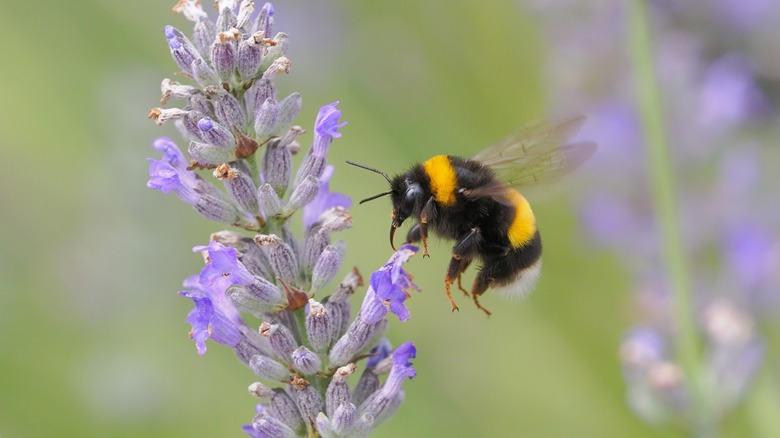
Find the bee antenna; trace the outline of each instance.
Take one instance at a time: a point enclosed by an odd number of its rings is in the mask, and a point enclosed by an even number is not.
[[[378,169],[363,165],[347,160],[346,163],[381,175],[386,179],[388,183],[393,183],[389,176],[385,172],[378,170]],[[372,197],[360,202],[361,204],[366,201],[374,199],[378,197],[386,195],[390,193],[390,192]]]
[[[392,193],[393,192],[389,191],[387,192],[381,193],[367,198],[360,201],[359,204],[362,204],[369,201],[385,196]]]

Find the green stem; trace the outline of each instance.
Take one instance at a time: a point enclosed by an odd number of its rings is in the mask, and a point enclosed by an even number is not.
[[[661,99],[654,68],[650,26],[646,0],[630,0],[629,5],[629,49],[636,77],[636,89],[639,109],[646,138],[647,161],[658,224],[660,229],[663,247],[663,259],[673,297],[676,338],[676,354],[686,378],[694,392],[694,425],[697,434],[708,436],[716,434],[714,413],[709,409],[705,386],[699,377],[700,368],[699,339],[693,307],[687,264],[677,211],[678,203],[675,192],[675,180],[669,154],[669,146],[666,138]]]

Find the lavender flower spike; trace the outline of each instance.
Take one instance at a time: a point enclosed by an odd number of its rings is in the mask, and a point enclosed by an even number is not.
[[[293,157],[302,148],[296,138],[305,132],[298,121],[303,97],[293,89],[285,99],[277,101],[275,79],[290,70],[293,61],[287,57],[290,37],[276,30],[277,18],[270,2],[257,9],[254,0],[219,0],[216,16],[203,9],[198,0],[182,0],[173,8],[195,24],[191,42],[178,28],[165,27],[167,45],[186,84],[163,80],[161,105],[181,101],[181,108],[153,108],[148,115],[159,125],[171,121],[187,141],[186,151],[164,136],[154,141],[153,146],[163,157],[150,160],[148,188],[174,193],[208,219],[237,228],[211,234],[208,245],[192,248],[203,255],[205,267],[185,281],[181,295],[195,302],[186,319],[199,354],[205,354],[208,339],[231,348],[238,359],[263,381],[249,384],[249,392],[258,398],[253,420],[241,429],[251,437],[364,437],[399,408],[404,398],[400,383],[415,373],[408,360],[415,355],[414,347],[406,343],[389,356],[392,348],[385,337],[389,325],[388,312],[395,313],[402,322],[411,316],[404,303],[414,285],[402,266],[418,249],[406,244],[373,274],[361,309],[354,312],[350,298],[364,283],[356,267],[328,294],[326,290],[344,262],[349,264],[345,244],[334,235],[352,226],[349,197],[328,191],[334,168],[325,162],[332,139],[341,137],[342,115],[335,102],[321,107],[314,123],[313,141],[296,172]],[[348,377],[363,366],[360,380],[351,388]],[[295,234],[299,218],[303,214],[303,234]],[[265,322],[249,327],[247,320]],[[389,374],[383,387],[379,377]]]

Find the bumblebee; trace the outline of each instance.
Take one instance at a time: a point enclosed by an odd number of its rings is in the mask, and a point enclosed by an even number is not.
[[[584,122],[583,116],[556,124],[539,121],[525,125],[501,141],[468,159],[447,155],[437,155],[392,178],[380,170],[352,162],[348,163],[382,175],[390,185],[389,191],[363,199],[360,204],[390,194],[393,209],[389,240],[394,250],[394,233],[409,217],[416,221],[407,234],[407,243],[422,242],[424,258],[429,256],[427,241],[429,233],[456,241],[444,282],[446,295],[453,311],[458,310],[450,290],[454,283],[468,298],[469,294],[461,285],[461,275],[476,258],[481,265],[470,292],[476,306],[486,314],[491,315],[479,302],[479,297],[490,288],[511,297],[521,297],[531,292],[540,275],[542,244],[535,216],[529,203],[518,189],[557,178],[577,167],[595,152],[597,146],[591,142],[564,143]]]

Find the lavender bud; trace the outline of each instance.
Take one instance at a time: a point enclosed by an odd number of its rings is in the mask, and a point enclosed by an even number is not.
[[[291,332],[284,325],[276,324],[271,324],[267,322],[263,322],[259,329],[259,333],[263,336],[269,338],[270,344],[277,355],[285,361],[290,361],[292,354],[298,346]]]
[[[272,278],[272,269],[268,258],[262,248],[257,245],[252,239],[247,238],[241,247],[242,254],[239,255],[239,259],[253,275],[263,278]]]
[[[309,153],[307,153],[296,174],[294,186],[298,185],[309,176],[313,176],[317,178],[321,176],[327,160],[323,157],[319,157]]]
[[[341,264],[341,254],[334,246],[330,245],[324,249],[312,271],[312,277],[311,281],[312,285],[312,290],[318,290],[325,286],[335,275],[339,269]]]
[[[288,96],[280,102],[278,118],[274,127],[274,135],[280,135],[287,131],[292,123],[301,111],[302,101],[301,95],[296,92]]]
[[[204,117],[210,117],[214,113],[212,104],[206,96],[202,92],[194,95],[190,98],[188,108],[192,111],[184,117],[190,116],[190,113],[193,117],[193,124],[197,130],[197,121]]]
[[[332,427],[330,419],[323,413],[321,411],[317,416],[315,423],[316,428],[322,438],[337,438],[340,436],[335,433]]]
[[[188,151],[189,157],[201,165],[217,165],[234,160],[235,158],[234,154],[229,150],[222,147],[200,142],[193,141],[189,143]]]
[[[270,399],[274,395],[274,391],[270,388],[260,382],[254,382],[248,386],[248,390],[250,394],[259,399]]]
[[[350,433],[350,438],[362,438],[368,436],[375,424],[375,420],[373,416],[367,413],[363,413],[358,418],[354,425],[353,429]]]
[[[254,183],[248,175],[233,168],[226,164],[221,164],[214,170],[213,174],[216,179],[223,181],[227,191],[238,204],[240,206],[255,217],[259,216],[259,211],[256,193],[257,193]]]
[[[197,125],[198,120],[204,117],[204,114],[198,110],[188,111],[178,122],[180,121],[184,136],[194,141],[205,142],[201,132]]]
[[[238,70],[239,76],[243,81],[247,81],[251,80],[257,76],[263,56],[264,48],[262,44],[263,34],[259,32],[249,37],[248,39],[240,41],[238,47]]]
[[[244,29],[249,22],[254,11],[255,7],[253,0],[243,0],[240,4],[239,11],[237,19],[236,27],[240,29]]]
[[[194,60],[201,58],[197,50],[187,38],[179,30],[169,25],[164,27],[164,33],[168,41],[170,51],[174,60],[181,70],[188,75],[192,76],[192,72],[191,67]]]
[[[340,404],[333,414],[331,423],[334,431],[338,436],[346,436],[354,424],[357,416],[357,410],[355,405],[351,403]]]
[[[256,111],[254,122],[254,126],[256,134],[259,139],[269,138],[273,134],[279,115],[279,105],[274,99],[269,97],[264,101]]]
[[[306,375],[312,375],[321,369],[321,360],[315,353],[303,346],[299,346],[292,354],[292,363],[295,369]]]
[[[275,418],[260,414],[259,414],[252,420],[252,426],[254,430],[261,434],[261,436],[271,438],[294,438],[298,435],[283,423]]]
[[[255,240],[258,244],[269,248],[269,256],[272,268],[278,277],[287,284],[295,284],[297,279],[298,269],[297,261],[291,247],[276,235],[256,235]]]
[[[272,353],[269,345],[267,339],[262,337],[254,330],[245,325],[239,326],[240,338],[239,342],[234,348],[236,356],[244,363],[248,365],[254,355],[262,355],[266,356]]]
[[[235,3],[233,0],[227,1],[222,1],[218,2],[219,8],[219,15],[216,24],[216,29],[221,32],[227,31],[237,27],[237,18],[233,10]]]
[[[229,224],[235,224],[241,221],[240,220],[238,210],[232,204],[214,196],[204,194],[198,202],[193,206],[195,210],[207,218],[216,221]]]
[[[244,286],[239,286],[235,285],[228,288],[225,293],[234,305],[240,310],[251,312],[266,312],[270,310],[275,310],[285,305],[284,301],[284,297],[279,289],[274,285],[263,278],[255,276],[252,284]]]
[[[303,268],[305,272],[311,272],[325,248],[330,244],[329,234],[321,231],[321,228],[317,227],[313,228],[308,235],[305,244],[303,257]]]
[[[307,381],[306,385],[300,385],[296,387],[297,405],[302,416],[307,423],[312,424],[314,423],[318,413],[324,411],[324,403],[319,393],[310,386],[309,386]]]
[[[321,353],[326,352],[333,339],[332,318],[323,305],[313,299],[309,299],[309,312],[306,318],[306,329],[309,342],[315,351]]]
[[[270,80],[258,79],[253,82],[251,87],[247,90],[244,96],[247,112],[251,120],[256,120],[256,114],[262,104],[269,98],[274,102],[276,98],[276,92],[275,87]]]
[[[340,407],[351,402],[349,388],[347,382],[348,377],[353,374],[356,368],[353,362],[337,369],[326,391],[326,413],[330,418],[334,418],[335,411]]]
[[[278,215],[281,211],[283,207],[282,202],[275,190],[271,186],[270,184],[263,184],[258,190],[258,198],[260,207],[267,217],[273,217]]]
[[[220,79],[216,71],[203,59],[194,59],[191,66],[193,79],[202,87],[215,85],[219,83]]]
[[[235,139],[228,129],[207,117],[204,117],[199,120],[197,125],[203,138],[209,143],[216,146],[219,146],[226,149],[235,149]]]
[[[207,18],[209,17],[204,17],[197,20],[194,27],[193,39],[193,43],[200,53],[207,57],[210,62],[211,46],[216,37],[216,29],[212,21]]]
[[[222,87],[208,87],[204,90],[206,94],[214,103],[214,112],[219,121],[224,125],[228,127],[233,127],[244,128],[247,122],[242,103],[237,100],[232,94],[227,92]]]
[[[330,338],[334,341],[341,337],[346,331],[350,323],[351,313],[351,304],[347,301],[332,301],[332,294],[324,305],[325,308],[332,320],[331,327],[332,332]]]
[[[295,187],[292,193],[287,207],[286,216],[287,216],[300,209],[309,203],[316,197],[319,190],[319,182],[317,178],[313,177],[307,177],[302,183]]]
[[[267,72],[279,68],[271,66],[280,58],[286,57],[288,43],[288,34],[280,32],[275,35],[273,39],[273,45],[269,47],[263,58],[259,70],[265,72],[263,76],[271,80],[275,74],[269,76]],[[265,36],[271,36],[267,32]]]
[[[279,420],[293,430],[300,434],[304,432],[306,427],[295,403],[288,393],[281,389],[273,389],[274,393],[270,402],[267,406],[267,414]]]
[[[270,36],[273,29],[273,21],[274,9],[271,3],[265,3],[260,12],[256,17],[255,30],[262,32],[266,35]]]
[[[361,375],[356,385],[352,396],[353,402],[358,405],[362,405],[364,401],[368,399],[371,395],[377,391],[380,385],[379,377],[374,373],[372,369],[365,369]]]
[[[270,184],[277,193],[279,197],[283,197],[287,190],[290,181],[290,177],[292,170],[292,156],[287,148],[279,146],[279,140],[275,139],[269,142],[266,146],[266,150],[263,159],[263,175],[266,183]]]
[[[346,364],[367,346],[371,340],[386,329],[387,323],[387,319],[382,319],[375,323],[371,324],[366,324],[361,318],[356,318],[352,323],[345,334],[336,343],[331,350],[329,356],[331,366],[340,366]]]
[[[285,366],[274,360],[262,355],[254,355],[250,358],[249,365],[255,375],[269,380],[287,382],[290,380],[290,374]]]
[[[211,48],[211,61],[214,68],[221,79],[228,82],[232,77],[237,65],[237,57],[235,41],[240,38],[240,34],[237,29],[233,28],[226,31],[220,32],[216,36],[215,41]]]

